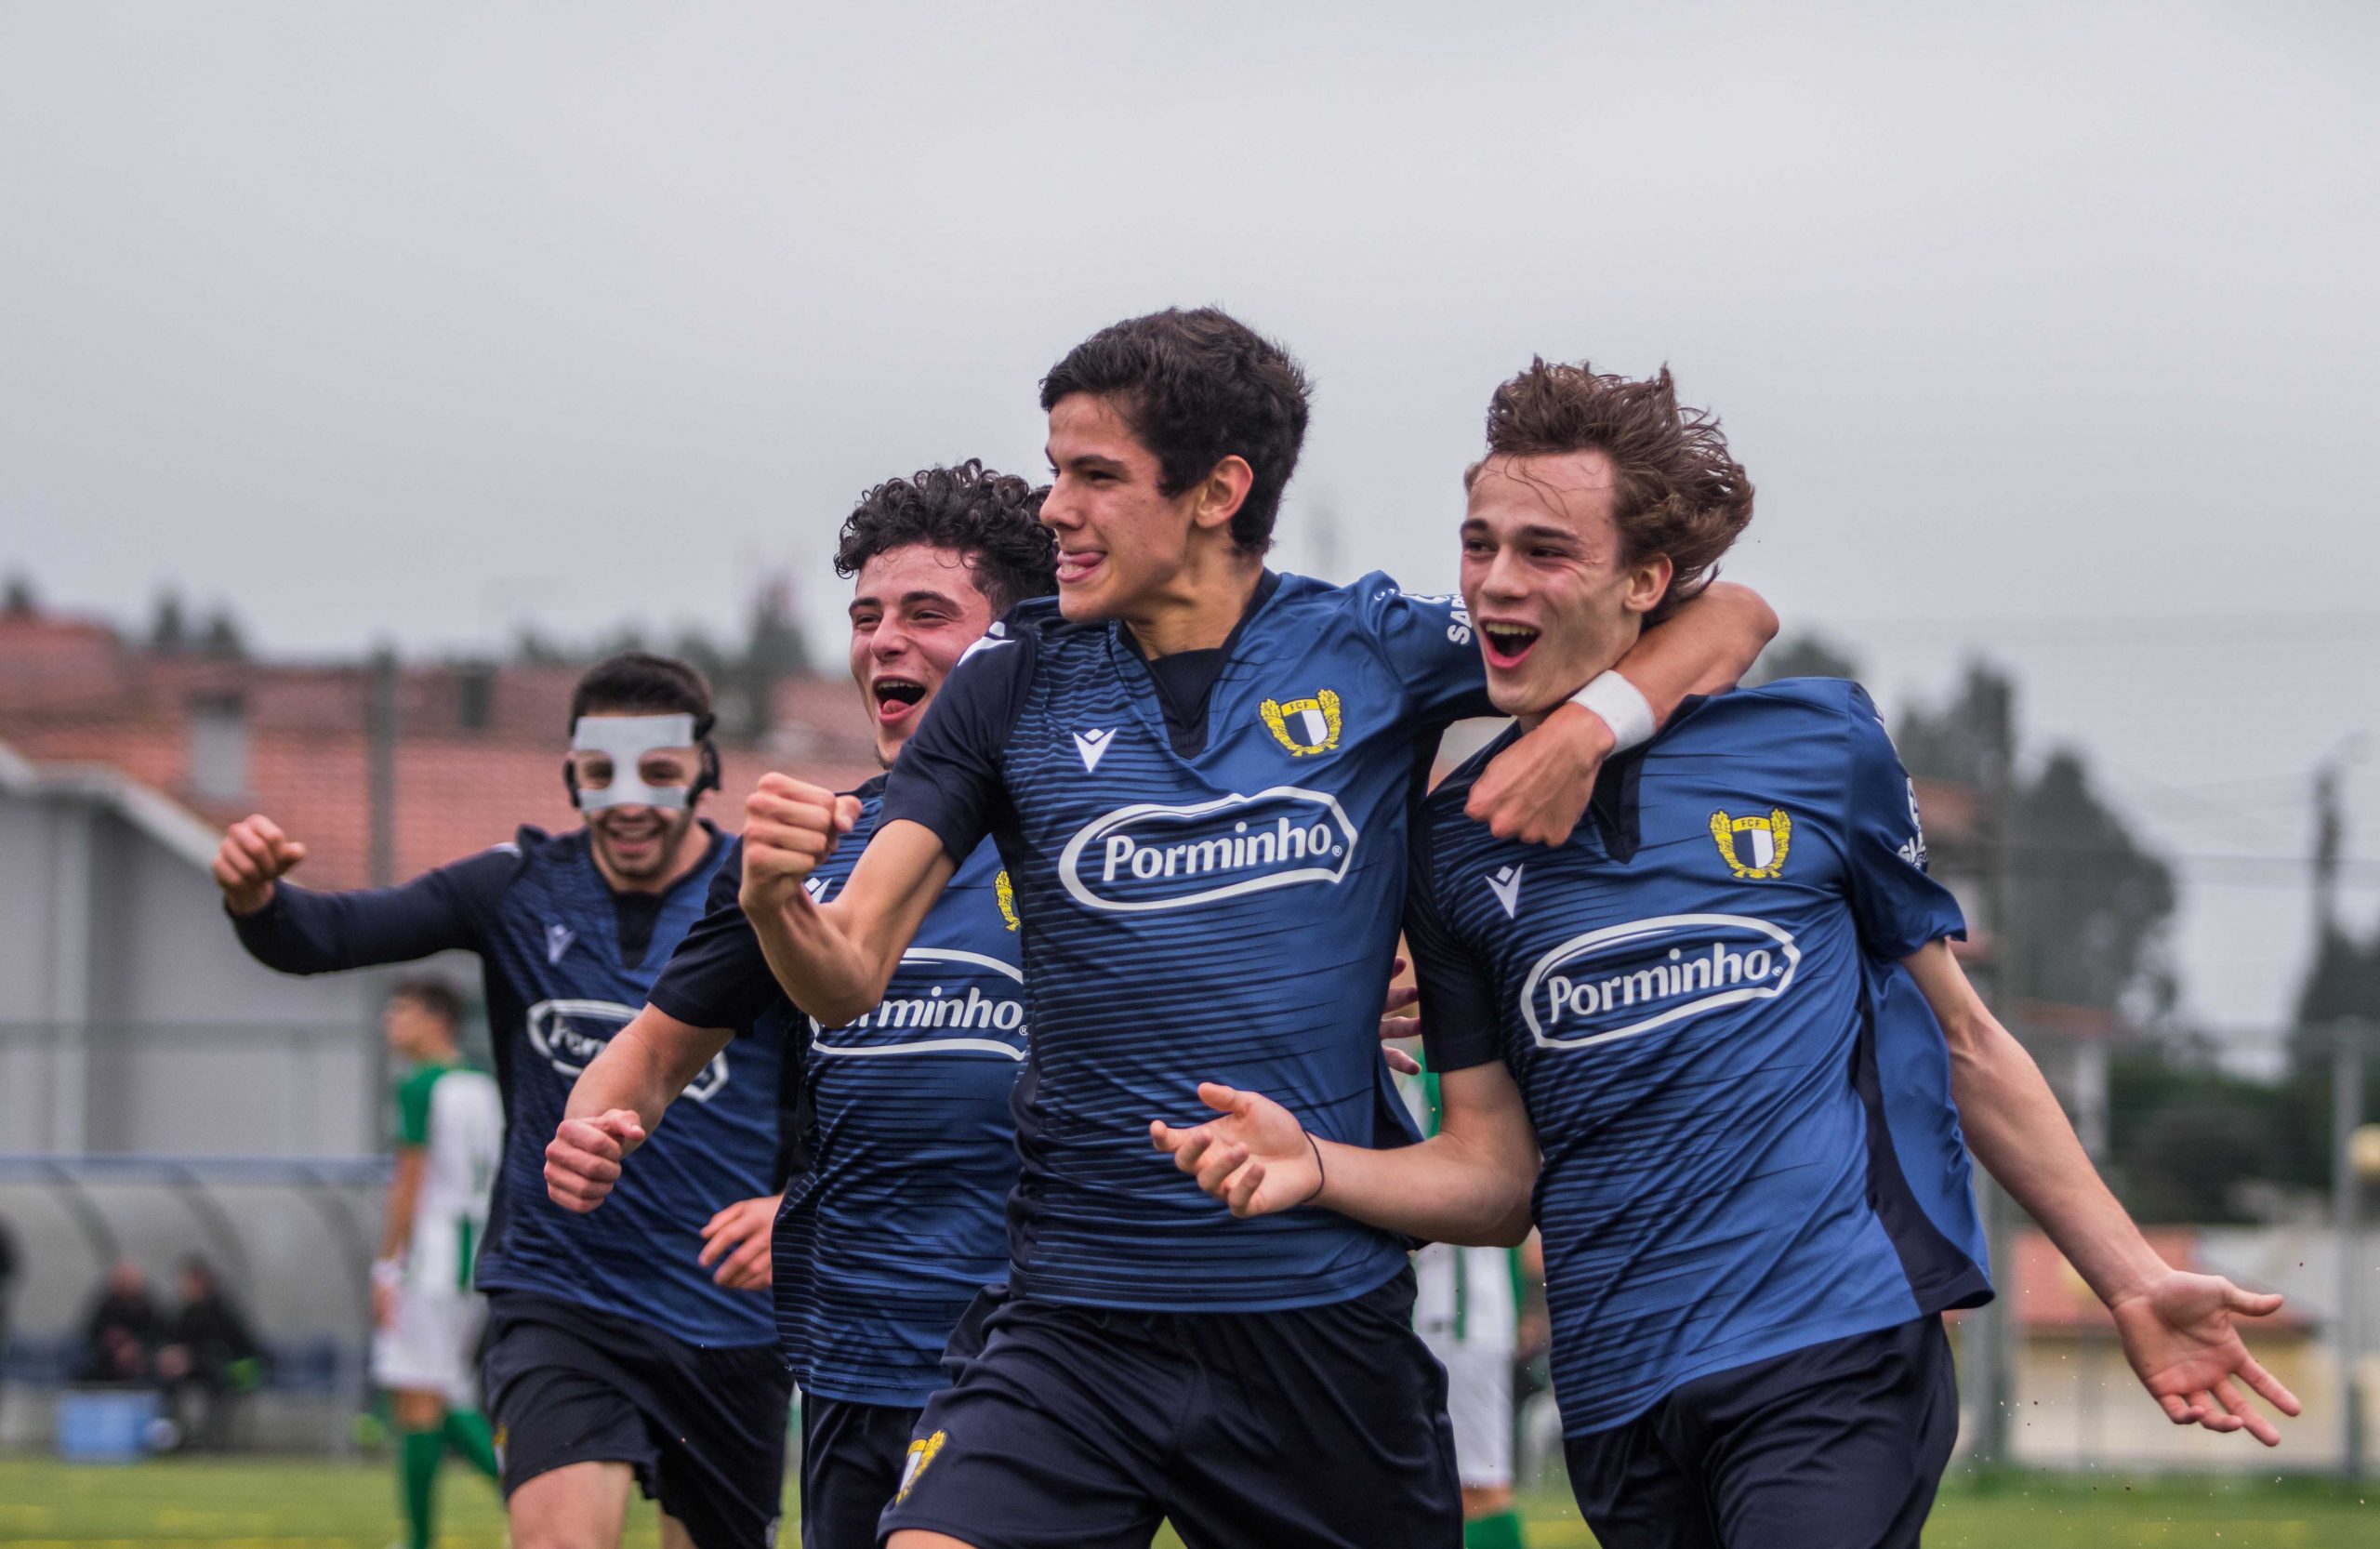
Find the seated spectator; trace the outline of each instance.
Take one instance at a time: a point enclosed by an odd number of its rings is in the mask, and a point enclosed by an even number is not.
[[[139,1264],[128,1257],[120,1259],[108,1274],[102,1292],[86,1319],[83,1356],[76,1373],[78,1382],[143,1386],[155,1381],[154,1357],[162,1338],[162,1320]]]
[[[192,1444],[220,1450],[230,1445],[231,1414],[237,1399],[260,1385],[263,1374],[260,1348],[240,1311],[218,1284],[208,1263],[192,1256],[180,1264],[177,1284],[181,1304],[172,1322],[167,1343],[158,1353],[155,1370],[166,1386],[173,1415],[184,1436]],[[186,1410],[194,1400],[202,1410],[195,1423]]]

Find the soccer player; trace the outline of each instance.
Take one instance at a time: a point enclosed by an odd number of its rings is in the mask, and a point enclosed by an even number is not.
[[[545,1198],[541,1157],[580,1070],[644,1002],[662,964],[696,919],[726,843],[695,807],[718,780],[707,684],[688,665],[632,652],[596,664],[573,693],[571,747],[561,772],[588,821],[560,836],[523,827],[516,841],[388,889],[317,894],[281,880],[306,852],[268,817],[252,815],[229,831],[214,867],[241,941],[262,963],[288,973],[322,973],[465,949],[481,955],[508,1136],[476,1278],[490,1304],[483,1381],[496,1430],[513,1542],[520,1549],[596,1549],[618,1543],[632,1481],[659,1503],[665,1542],[707,1549],[754,1549],[770,1542],[780,1506],[789,1384],[775,1356],[765,1299],[716,1284],[701,1262],[701,1224],[724,1205],[769,1195],[785,1173],[788,1061],[782,1038],[756,1038],[704,1070],[683,1117],[601,1218],[565,1212]]]
[[[1143,1140],[1147,1111],[1180,1111],[1195,1070],[1216,1067],[1298,1092],[1327,1133],[1361,1144],[1410,1131],[1374,1042],[1405,882],[1403,830],[1441,727],[1487,707],[1468,616],[1449,599],[1409,599],[1379,574],[1341,589],[1268,571],[1263,558],[1306,423],[1306,384],[1287,354],[1220,311],[1161,311],[1106,328],[1066,355],[1042,383],[1054,483],[1041,513],[1059,541],[1057,601],[1023,603],[961,663],[892,772],[867,850],[828,900],[803,886],[853,817],[848,799],[774,774],[747,801],[742,900],[791,1000],[829,1026],[875,1008],[936,897],[988,835],[998,844],[1021,917],[1033,1047],[1018,1105],[1021,1177],[1012,1200],[1010,1282],[982,1295],[953,1347],[955,1381],[925,1406],[885,1529],[892,1549],[1146,1544],[1161,1515],[1205,1544],[1443,1545],[1461,1531],[1440,1370],[1409,1329],[1413,1285],[1401,1239],[1323,1211],[1244,1223],[1169,1175]],[[1514,750],[1481,801],[1512,831],[1567,831],[1612,736],[1605,713],[1568,708]],[[1769,620],[1756,597],[1711,598],[1630,661],[1637,716],[1752,659]]]
[[[501,1472],[471,1371],[485,1307],[472,1289],[472,1265],[485,1231],[489,1192],[502,1156],[502,1104],[494,1079],[465,1066],[456,1038],[462,1009],[456,992],[440,979],[422,977],[400,983],[382,1011],[390,1050],[413,1067],[397,1090],[398,1143],[381,1248],[375,1268],[374,1378],[390,1393],[399,1443],[400,1483],[409,1549],[427,1549],[432,1540],[436,1479],[449,1447],[493,1480]]]
[[[1955,1436],[1956,1383],[1938,1315],[1990,1296],[1964,1145],[2043,1226],[2109,1307],[2134,1370],[2172,1421],[2279,1438],[2238,1383],[2294,1415],[2298,1403],[2247,1354],[2233,1324],[2281,1302],[2163,1264],[2096,1175],[2038,1068],[1970,989],[1948,945],[1964,928],[1951,895],[1928,877],[1913,791],[1863,690],[1842,681],[1793,681],[1687,704],[1646,747],[1606,768],[1588,823],[1554,850],[1503,842],[1462,811],[1468,788],[1495,751],[1629,650],[1644,625],[1689,598],[1751,515],[1751,488],[1712,419],[1678,406],[1668,373],[1639,382],[1539,361],[1494,394],[1486,457],[1468,475],[1461,578],[1497,705],[1519,722],[1431,796],[1414,827],[1408,933],[1420,974],[1424,1037],[1445,1103],[1441,1135],[1399,1153],[1347,1145],[1309,1094],[1280,1088],[1286,1105],[1230,1083],[1200,1089],[1223,1118],[1186,1132],[1154,1125],[1157,1144],[1242,1217],[1319,1205],[1385,1228],[1456,1242],[1518,1241],[1534,1213],[1543,1237],[1556,1383],[1573,1490],[1599,1542],[1615,1548],[1915,1545]]]
[[[898,1488],[918,1411],[943,1383],[942,1352],[976,1292],[1006,1273],[1005,1200],[1018,1174],[1012,1101],[1028,1045],[1016,912],[996,847],[979,843],[933,907],[877,1006],[839,1026],[798,1021],[806,1053],[801,1173],[787,1189],[773,1238],[780,1348],[802,1392],[801,1527],[803,1549],[874,1549],[879,1515]],[[849,665],[883,766],[891,769],[960,657],[1012,604],[1053,589],[1056,545],[1038,519],[1043,492],[972,461],[884,483],[863,496],[843,527],[835,567],[853,582]],[[549,1193],[568,1210],[595,1210],[687,1081],[743,1031],[772,1018],[794,1018],[737,899],[741,865],[733,850],[712,884],[712,906],[654,986],[650,1003],[581,1077],[547,1155]],[[841,887],[875,827],[884,780],[860,787],[858,823],[809,880],[821,897]],[[757,1269],[771,1236],[737,1222],[714,1232],[708,1252],[732,1276]]]

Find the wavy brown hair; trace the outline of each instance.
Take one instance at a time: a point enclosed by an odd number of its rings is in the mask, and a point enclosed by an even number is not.
[[[1496,389],[1487,415],[1487,457],[1528,457],[1599,450],[1612,459],[1617,478],[1615,518],[1628,565],[1665,553],[1673,564],[1670,588],[1646,618],[1648,625],[1666,617],[1714,579],[1717,563],[1752,517],[1753,486],[1729,451],[1718,418],[1703,410],[1680,406],[1669,369],[1643,381],[1593,371],[1588,364],[1550,364],[1537,357],[1529,367]],[[1485,458],[1465,473],[1466,490],[1484,465]]]

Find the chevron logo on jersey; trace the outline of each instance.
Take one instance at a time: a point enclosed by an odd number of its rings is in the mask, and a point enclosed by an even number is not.
[[[1336,750],[1342,728],[1341,699],[1335,692],[1326,688],[1314,697],[1283,702],[1266,698],[1260,706],[1260,716],[1276,739],[1295,758]]]
[[[1767,816],[1732,817],[1723,810],[1712,812],[1709,828],[1722,856],[1736,878],[1745,880],[1771,880],[1780,876],[1787,860],[1792,834],[1792,819],[1782,808],[1774,808]]]

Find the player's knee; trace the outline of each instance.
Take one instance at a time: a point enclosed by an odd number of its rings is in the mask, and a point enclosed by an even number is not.
[[[903,1529],[892,1534],[885,1549],[977,1549],[974,1545],[943,1533],[916,1529]]]

